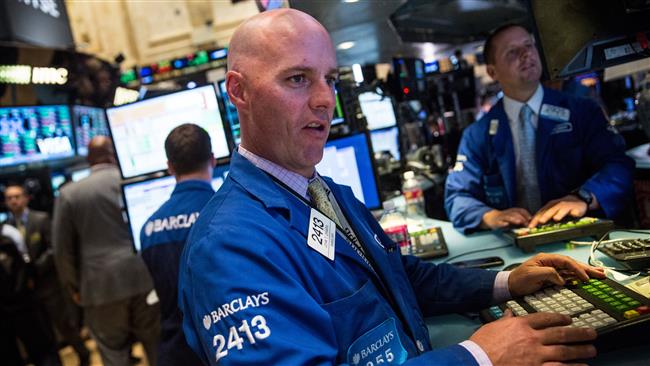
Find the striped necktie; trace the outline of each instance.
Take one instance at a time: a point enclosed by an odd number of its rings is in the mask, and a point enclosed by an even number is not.
[[[536,165],[536,130],[532,122],[534,111],[525,103],[520,110],[519,119],[519,155],[518,164],[516,168],[517,172],[517,205],[528,210],[530,213],[534,213],[541,208],[541,202]]]
[[[311,181],[308,186],[308,192],[312,202],[315,206],[321,212],[336,223],[340,228],[341,226],[340,222],[337,216],[325,190],[319,179],[316,178]]]

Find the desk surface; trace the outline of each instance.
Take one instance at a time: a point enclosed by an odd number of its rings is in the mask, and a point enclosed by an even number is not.
[[[555,253],[570,256],[582,262],[587,262],[590,251],[589,246],[574,246],[561,243],[551,244],[538,247],[535,253],[524,253],[518,248],[511,245],[498,235],[491,232],[483,232],[465,236],[454,229],[449,221],[431,220],[434,225],[441,227],[449,249],[449,258],[467,252],[483,248],[500,247],[502,248],[466,255],[458,260],[466,260],[489,256],[500,256],[504,261],[506,266],[513,263],[521,263],[531,256],[540,252]],[[449,315],[432,317],[427,320],[431,343],[434,348],[442,347],[461,342],[469,338],[474,331],[482,324],[475,314],[467,315],[451,314]],[[629,348],[600,355],[589,361],[589,365],[646,365],[650,363],[650,347]],[[615,264],[603,255],[597,257],[607,264]],[[624,237],[625,233],[612,233],[612,237]],[[433,261],[439,264],[447,259],[441,258]],[[502,268],[494,268],[498,270]]]

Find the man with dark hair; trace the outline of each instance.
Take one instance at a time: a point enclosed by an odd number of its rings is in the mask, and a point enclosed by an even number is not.
[[[23,236],[25,244],[30,260],[30,264],[33,269],[33,276],[36,298],[43,305],[54,328],[61,336],[63,341],[72,346],[79,357],[81,366],[88,365],[90,353],[84,344],[80,336],[80,329],[71,316],[74,311],[74,307],[69,298],[62,290],[59,281],[54,262],[51,238],[51,221],[49,215],[45,212],[29,209],[29,195],[25,188],[18,184],[9,184],[4,191],[5,203],[10,212],[7,223],[17,228]]]
[[[535,226],[552,220],[559,221],[566,217],[601,216],[616,219],[622,215],[630,201],[632,186],[633,161],[625,155],[625,142],[609,124],[602,111],[594,101],[570,96],[544,87],[540,84],[541,62],[533,37],[527,30],[518,25],[509,24],[499,28],[487,39],[484,48],[488,74],[501,85],[504,96],[488,113],[465,130],[459,147],[456,164],[446,180],[445,203],[447,212],[455,227],[465,233],[481,228],[486,229],[504,228],[510,226]]]
[[[506,316],[477,330],[467,341],[433,350],[424,317],[436,314],[480,310],[491,303],[534,292],[547,283],[564,284],[558,270],[565,269],[586,281],[590,276],[605,277],[602,271],[560,255],[538,254],[511,272],[460,269],[448,264],[435,265],[413,256],[402,256],[397,245],[383,231],[374,217],[348,188],[319,175],[314,167],[322,158],[335,106],[334,85],[338,75],[335,49],[325,28],[309,15],[293,9],[278,9],[259,14],[242,23],[232,35],[228,54],[227,91],[240,116],[242,140],[231,160],[228,178],[203,210],[192,230],[182,253],[179,276],[179,306],[183,313],[183,329],[188,343],[206,365],[376,365],[381,364],[424,365],[536,365],[592,357],[596,351],[588,342],[596,337],[595,329],[566,327],[572,319],[561,314],[541,313],[520,317]]]
[[[153,289],[151,278],[142,259],[134,253],[127,223],[123,218],[121,204],[120,174],[117,166],[111,138],[104,136],[96,136],[89,142],[87,159],[91,167],[91,174],[80,181],[68,184],[61,189],[55,207],[53,221],[53,239],[56,262],[62,284],[72,295],[74,301],[83,307],[85,322],[97,344],[105,366],[129,366],[130,347],[133,339],[142,342],[149,364],[156,365],[156,346],[160,332],[158,304],[149,296]]]
[[[182,328],[182,316],[177,306],[178,288],[178,272],[180,257],[190,230],[202,209],[214,193],[211,182],[215,160],[212,153],[210,137],[204,129],[194,124],[184,124],[173,129],[165,140],[165,149],[168,161],[168,170],[176,179],[177,184],[171,196],[145,223],[139,236],[142,248],[142,256],[153,278],[155,288],[161,302],[161,338],[158,350],[158,366],[197,365],[202,363],[188,346]]]

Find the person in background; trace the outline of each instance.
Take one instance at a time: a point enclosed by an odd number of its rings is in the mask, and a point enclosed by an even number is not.
[[[90,353],[80,336],[80,329],[73,314],[75,306],[68,295],[62,290],[54,262],[51,240],[51,221],[49,215],[45,212],[34,210],[28,207],[30,199],[26,189],[20,184],[11,184],[6,187],[4,194],[5,204],[9,211],[8,224],[18,228],[24,239],[34,273],[33,277],[37,299],[44,307],[55,331],[61,337],[63,342],[72,346],[79,358],[81,366],[89,365]]]
[[[625,141],[608,123],[602,110],[593,100],[573,97],[544,87],[540,84],[541,62],[533,37],[526,29],[518,25],[510,24],[496,29],[485,42],[484,51],[488,74],[502,86],[504,96],[485,116],[464,130],[455,165],[446,180],[445,205],[449,218],[457,229],[464,233],[480,229],[504,228],[510,226],[525,226],[532,227],[552,221],[559,221],[567,217],[581,217],[587,214],[612,218],[621,217],[631,200],[634,162],[625,155]]]
[[[168,161],[168,170],[175,178],[177,183],[170,197],[144,224],[140,234],[141,253],[154,281],[154,286],[161,302],[161,336],[158,351],[158,366],[193,365],[200,365],[201,361],[188,346],[182,328],[182,315],[177,307],[178,289],[178,271],[181,253],[192,225],[198,217],[201,210],[214,194],[211,184],[213,169],[215,161],[212,151],[210,137],[204,129],[194,124],[183,124],[173,129],[165,140],[165,150]],[[163,221],[176,224],[163,225]]]
[[[0,223],[0,358],[3,366],[21,366],[25,365],[18,348],[17,339],[21,341],[27,354],[29,361],[37,366],[60,366],[61,364],[57,351],[55,338],[46,313],[34,294],[32,274],[28,249],[19,230],[10,225]]]
[[[134,253],[127,223],[123,219],[121,204],[120,174],[117,167],[111,139],[105,136],[96,136],[89,142],[87,159],[91,167],[91,175],[77,182],[71,183],[62,188],[55,205],[53,220],[53,239],[56,262],[62,284],[70,293],[75,301],[83,307],[85,322],[98,345],[103,364],[107,366],[128,366],[132,339],[142,342],[149,364],[156,365],[156,354],[155,349],[159,335],[159,305],[151,295],[153,288],[152,280],[142,259]]]
[[[181,257],[179,280],[179,306],[183,314],[183,328],[188,343],[206,365],[361,365],[374,364],[433,365],[510,365],[556,363],[594,356],[596,351],[589,342],[597,336],[594,329],[566,327],[572,318],[559,314],[540,313],[518,318],[510,315],[480,328],[466,342],[432,350],[424,316],[483,309],[492,303],[534,292],[547,283],[564,284],[557,270],[566,270],[585,281],[591,276],[604,277],[603,271],[577,262],[567,257],[549,254],[536,255],[511,272],[460,269],[448,264],[435,265],[411,256],[402,256],[396,244],[385,234],[368,209],[354,195],[351,189],[319,175],[314,166],[321,160],[335,106],[334,85],[338,75],[334,48],[326,29],[311,16],[293,9],[279,9],[258,14],[241,24],[230,41],[226,79],[229,97],[237,108],[241,124],[242,142],[232,156],[228,178],[202,211],[189,236]]]

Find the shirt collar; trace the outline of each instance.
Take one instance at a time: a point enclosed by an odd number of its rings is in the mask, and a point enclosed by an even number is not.
[[[26,207],[20,216],[20,223],[24,225],[27,223],[29,209],[30,208]],[[18,222],[18,217],[16,217],[12,214],[14,213],[9,212],[9,217],[14,219],[14,221]]]
[[[317,177],[317,173],[314,173],[314,176],[310,178],[306,178],[299,174],[284,168],[279,165],[261,157],[247,150],[239,144],[238,153],[248,160],[254,165],[279,180],[284,184],[307,200],[309,200],[308,191],[308,186],[309,182]]]
[[[517,121],[519,117],[520,110],[523,105],[526,104],[530,107],[536,116],[537,116],[540,110],[543,101],[544,91],[542,86],[539,83],[537,88],[533,95],[524,103],[518,101],[511,98],[504,94],[503,100],[504,108],[510,122]]]

